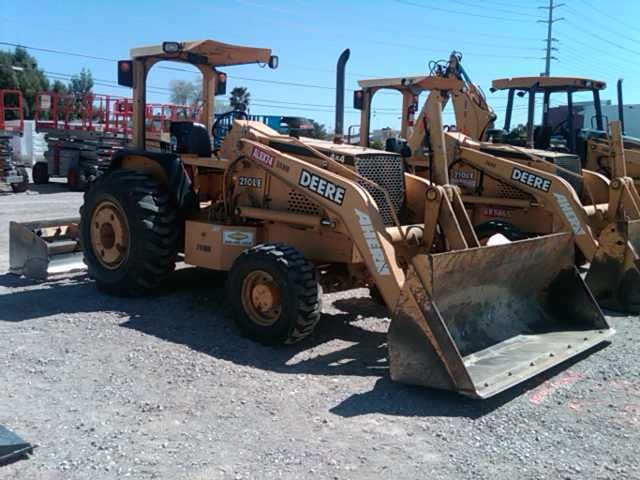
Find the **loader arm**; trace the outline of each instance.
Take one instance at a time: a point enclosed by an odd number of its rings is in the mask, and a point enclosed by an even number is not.
[[[445,99],[439,90],[432,90],[424,104],[414,132],[408,140],[408,144],[414,157],[421,153],[429,163],[430,179],[435,183],[441,185],[449,185],[448,168],[448,164],[445,143],[444,131],[442,119],[442,105]]]
[[[391,240],[386,233],[385,226],[375,201],[365,189],[356,183],[344,177],[251,139],[243,138],[240,143],[240,153],[260,167],[292,188],[297,190],[334,214],[340,221],[355,244],[389,309],[393,312],[406,277],[399,266]]]
[[[458,147],[457,155],[462,160],[477,169],[501,181],[530,194],[542,205],[553,212],[555,218],[574,235],[576,244],[587,259],[593,259],[598,249],[598,242],[589,225],[589,218],[574,189],[568,182],[557,176],[508,159],[481,152],[478,143],[459,133],[447,135],[456,140]],[[424,104],[418,125],[408,142],[414,157],[421,154],[427,160],[431,177],[436,184],[445,185],[449,184],[448,169],[449,164],[442,123],[442,103],[446,97],[438,90],[432,90]],[[629,204],[632,211],[636,204],[625,183],[625,188],[614,190],[610,197],[610,205]]]
[[[501,157],[497,157],[468,146],[469,142],[463,139],[459,151],[460,159],[471,166],[500,181],[508,184],[531,195],[548,210],[552,211],[555,218],[575,236],[575,242],[586,258],[592,259],[596,252],[598,243],[589,225],[589,218],[575,191],[567,181],[553,174]]]

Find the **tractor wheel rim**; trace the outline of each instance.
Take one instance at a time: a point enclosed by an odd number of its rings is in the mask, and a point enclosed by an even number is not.
[[[269,273],[259,270],[252,272],[244,279],[241,292],[242,304],[244,310],[253,322],[261,326],[270,326],[277,322],[282,312],[281,299],[281,292],[274,279]]]
[[[122,264],[128,255],[129,247],[129,243],[128,226],[124,215],[121,209],[114,203],[110,201],[103,201],[96,208],[93,213],[91,220],[91,243],[94,255],[101,265],[109,269],[116,269]]]

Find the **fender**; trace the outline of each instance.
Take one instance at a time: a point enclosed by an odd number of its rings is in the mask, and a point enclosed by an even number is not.
[[[135,149],[123,149],[115,152],[112,157],[108,172],[118,169],[127,169],[145,172],[167,187],[172,194],[179,210],[184,213],[191,213],[199,210],[197,195],[178,155],[171,153],[152,152]]]

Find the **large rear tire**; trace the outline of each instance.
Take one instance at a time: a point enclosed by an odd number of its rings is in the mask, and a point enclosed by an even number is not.
[[[230,271],[228,281],[228,296],[231,300],[237,325],[246,336],[264,344],[296,343],[308,336],[320,319],[321,307],[321,289],[318,284],[316,269],[301,253],[291,246],[279,244],[264,244],[252,248],[246,251],[235,260]]]
[[[38,162],[33,165],[32,172],[32,176],[34,184],[45,184],[49,182],[48,166],[46,162]]]
[[[140,295],[152,291],[174,270],[178,247],[179,227],[177,214],[170,197],[164,187],[147,174],[128,170],[116,170],[100,177],[84,196],[84,203],[81,209],[81,243],[89,273],[101,289],[117,295]]]

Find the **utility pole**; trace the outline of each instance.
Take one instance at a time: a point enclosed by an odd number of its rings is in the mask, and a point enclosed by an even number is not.
[[[553,46],[553,42],[557,42],[558,40],[552,36],[552,27],[554,23],[565,19],[561,18],[554,19],[554,10],[565,5],[565,4],[554,4],[554,0],[549,0],[549,6],[540,6],[537,8],[548,10],[548,20],[537,20],[538,23],[547,23],[546,55],[545,58],[545,70],[542,76],[550,76],[550,68],[551,60],[557,60],[557,58],[552,55],[552,51],[557,51],[557,48]]]

